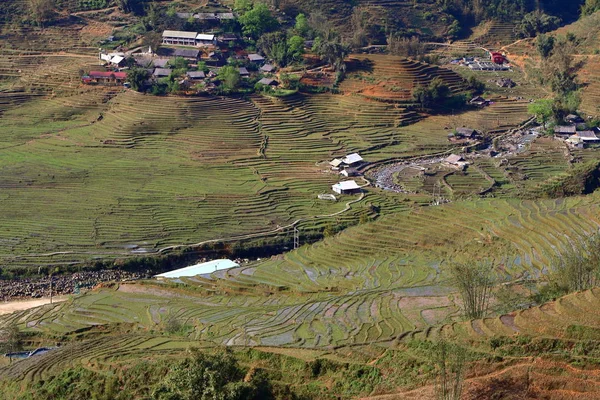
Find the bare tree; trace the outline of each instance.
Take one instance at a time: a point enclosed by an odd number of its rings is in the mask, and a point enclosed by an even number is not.
[[[580,237],[573,240],[569,243],[564,251],[553,259],[550,270],[549,279],[550,283],[560,288],[563,288],[565,292],[579,291],[589,289],[600,284],[600,234],[595,234],[589,237]]]
[[[437,400],[460,400],[463,389],[465,362],[466,362],[466,351],[458,346],[450,344],[444,341],[441,341],[436,344],[435,353],[436,373],[435,392]]]
[[[483,260],[472,263],[454,263],[450,266],[450,270],[453,280],[459,291],[463,302],[464,310],[466,317],[471,319],[484,317],[487,312],[492,289],[495,282],[493,269],[495,264],[490,260]]]

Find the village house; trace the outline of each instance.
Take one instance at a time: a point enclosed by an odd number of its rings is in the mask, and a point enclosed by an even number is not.
[[[577,131],[572,137],[578,138],[580,140],[585,143],[593,143],[600,142],[600,140],[593,131],[589,130],[585,130],[587,131]]]
[[[189,61],[191,61],[195,62],[199,60],[201,54],[200,50],[194,49],[176,49],[173,54],[173,56],[177,57],[181,57]]]
[[[265,61],[265,58],[258,54],[253,53],[255,54],[250,54],[247,56],[250,62],[260,63]]]
[[[260,84],[268,86],[276,86],[279,84],[276,80],[269,78],[263,78],[258,81],[259,85]]]
[[[489,105],[489,101],[480,96],[477,96],[473,98],[468,102],[472,105],[478,106],[479,107],[483,107]]]
[[[198,34],[197,32],[178,31],[166,30],[162,33],[162,43],[166,45],[192,46],[196,46],[196,38]]]
[[[250,74],[246,67],[239,67],[239,73],[241,77],[248,77]]]
[[[353,180],[349,180],[351,181],[343,181],[332,185],[332,190],[337,193],[340,194],[353,194],[360,193],[361,191],[361,187]]]
[[[125,63],[125,54],[123,53],[110,53],[106,54],[104,53],[100,53],[99,57],[101,61],[104,61],[114,67],[122,67]]]
[[[576,126],[574,125],[569,125],[567,126],[556,126],[554,127],[554,131],[555,137],[557,137],[565,139],[575,134],[576,130]]]
[[[343,163],[344,162],[340,159],[337,159],[337,158],[329,162],[329,164],[332,168],[332,170],[339,170]]]
[[[90,84],[98,84],[114,86],[123,84],[127,78],[127,74],[124,72],[98,71],[90,71],[87,75],[83,76],[82,79],[83,83]]]
[[[275,68],[273,65],[269,64],[264,64],[259,70],[262,72],[266,73],[270,73],[274,72]]]
[[[157,78],[166,77],[167,77],[172,73],[172,69],[166,68],[155,68],[153,72],[153,76]]]
[[[452,154],[446,158],[442,161],[442,164],[447,167],[463,170],[468,166],[468,163],[462,156],[454,154]]]
[[[493,63],[498,64],[504,64],[506,60],[503,54],[498,52],[491,52],[490,55],[490,57]]]
[[[196,45],[201,47],[216,46],[217,42],[216,38],[214,34],[198,34],[196,37]]]
[[[564,119],[564,121],[570,124],[574,124],[581,123],[585,122],[584,119],[577,115],[573,114],[568,114]]]
[[[218,44],[219,43],[223,45],[227,45],[231,42],[237,42],[239,39],[237,35],[230,33],[224,33],[217,37]]]
[[[205,78],[206,76],[204,72],[202,71],[188,71],[186,74],[187,77],[191,80],[200,80]]]

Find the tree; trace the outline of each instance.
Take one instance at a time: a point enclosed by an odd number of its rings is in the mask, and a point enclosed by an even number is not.
[[[305,37],[308,35],[310,27],[309,28],[308,20],[305,15],[306,14],[301,13],[296,16],[294,29],[299,36]]]
[[[581,237],[577,238],[568,244],[565,249],[560,255],[554,257],[550,269],[549,280],[551,284],[564,289],[565,294],[570,292],[586,290],[596,286],[600,283],[600,234],[596,234],[589,237]]]
[[[289,38],[287,43],[288,47],[287,51],[289,59],[295,62],[298,62],[302,60],[302,56],[304,53],[304,38],[296,35]]]
[[[28,0],[28,7],[32,17],[38,26],[43,27],[44,23],[48,22],[52,17],[54,13],[55,1],[53,0]]]
[[[316,51],[317,53],[324,61],[332,66],[334,70],[341,71],[345,71],[345,66],[344,59],[349,53],[349,47],[339,42],[339,40],[330,41],[329,40],[322,39],[314,42],[313,51]]]
[[[540,11],[535,11],[525,15],[519,24],[515,28],[516,35],[522,38],[535,37],[537,34],[549,32],[559,27],[561,21],[560,18],[546,14]]]
[[[577,73],[580,68],[580,63],[574,63],[575,44],[571,41],[565,40],[561,40],[554,45],[551,57],[543,65],[542,71],[545,82],[550,84],[552,91],[559,97],[563,97],[578,89],[578,84],[576,83]]]
[[[147,72],[144,68],[134,67],[127,71],[127,79],[131,86],[131,88],[137,91],[141,91],[143,89],[143,85],[147,77]]]
[[[460,400],[463,389],[466,354],[465,350],[455,345],[452,345],[444,341],[441,341],[435,344],[435,351],[434,360],[436,367],[436,376],[435,393],[438,400]]]
[[[226,90],[229,91],[235,90],[238,86],[240,82],[240,76],[239,69],[233,66],[229,65],[221,68],[218,73],[218,77],[221,82],[222,87]]]
[[[584,5],[581,8],[581,12],[582,16],[585,16],[590,15],[599,10],[600,10],[600,0],[586,0]]]
[[[413,89],[413,99],[424,108],[437,108],[444,104],[450,94],[450,89],[440,77],[437,77],[432,80],[428,86],[418,86]]]
[[[553,115],[554,112],[553,109],[554,100],[550,99],[538,99],[528,105],[528,113],[535,115],[538,123],[542,124],[545,128],[547,123]]]
[[[545,59],[549,57],[552,52],[554,48],[555,40],[554,36],[541,34],[536,38],[536,46],[539,53],[541,57]]]
[[[249,0],[235,0],[233,9],[237,12],[242,14],[251,10],[252,8],[252,2]]]
[[[246,12],[239,17],[239,21],[242,26],[243,33],[257,40],[262,34],[275,30],[278,27],[279,23],[273,16],[268,6],[263,3],[256,3],[252,9]]]
[[[13,324],[0,328],[0,353],[10,353],[23,350],[23,337],[21,332],[17,326]]]
[[[466,263],[456,262],[450,265],[450,273],[463,301],[465,316],[470,319],[480,318],[484,317],[487,312],[492,288],[494,284],[493,270],[494,264],[489,260],[484,260],[471,263]]]

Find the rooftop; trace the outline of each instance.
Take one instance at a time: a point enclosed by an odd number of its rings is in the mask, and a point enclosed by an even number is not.
[[[211,41],[215,39],[215,35],[213,34],[207,34],[199,33],[201,34],[197,34],[196,39],[199,40]]]
[[[265,60],[265,58],[258,54],[249,54],[248,57],[249,60],[252,61],[261,61]]]
[[[165,37],[183,38],[188,39],[195,39],[198,34],[197,32],[179,31],[169,30],[165,30],[162,36]]]
[[[342,190],[353,190],[360,189],[360,187],[354,180],[351,180],[347,181],[343,181],[333,185],[338,187]]]
[[[464,161],[463,157],[455,154],[451,154],[451,155],[447,157],[444,161],[448,162],[449,163],[455,163],[462,162]]]
[[[350,165],[363,161],[363,158],[357,153],[353,153],[346,156],[346,157],[342,159],[343,162],[349,165]]]
[[[171,278],[190,277],[202,274],[206,274],[214,272],[219,270],[233,268],[240,265],[228,259],[220,259],[218,260],[213,260],[209,262],[202,263],[164,273],[163,274],[155,275],[156,278]]]

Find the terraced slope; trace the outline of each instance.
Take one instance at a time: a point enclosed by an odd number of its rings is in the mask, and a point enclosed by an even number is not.
[[[123,285],[117,290],[105,289],[75,298],[71,301],[16,313],[2,319],[4,323],[14,321],[24,329],[52,335],[61,335],[91,326],[111,324],[132,324],[150,329],[173,318],[195,327],[190,337],[217,344],[240,344],[317,348],[388,341],[405,333],[421,331],[428,335],[434,332],[430,327],[444,321],[452,320],[459,310],[449,296],[452,290],[446,286],[445,262],[461,257],[471,257],[484,250],[488,256],[509,257],[511,261],[501,271],[507,280],[538,275],[553,254],[568,243],[569,237],[597,231],[600,226],[600,199],[595,196],[549,201],[484,200],[454,203],[385,217],[376,222],[349,229],[318,244],[302,247],[283,256],[233,269],[184,280],[193,292],[162,285]],[[456,323],[442,329],[463,329],[464,324]]]

